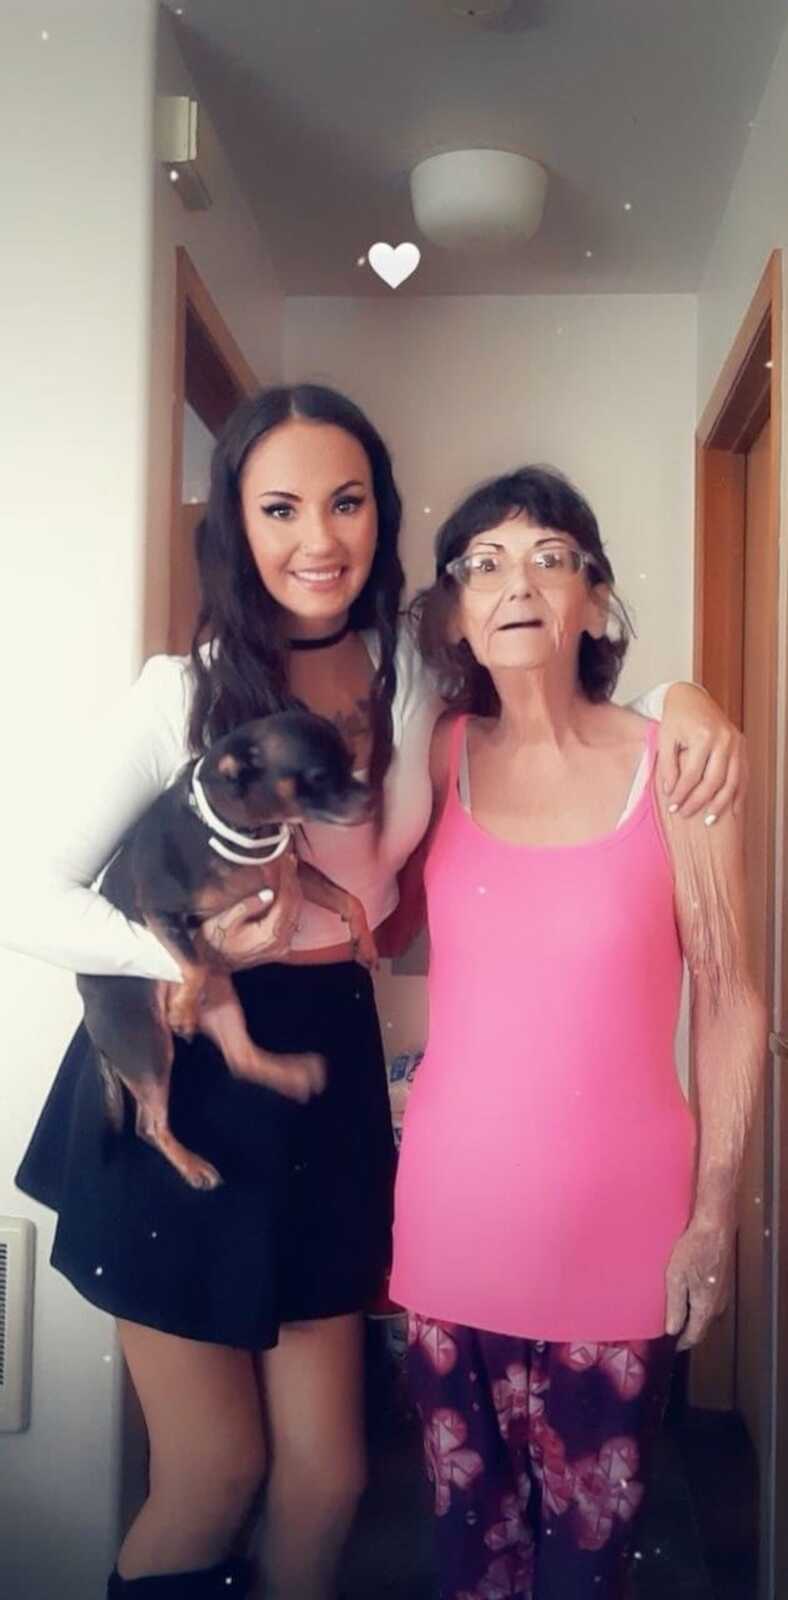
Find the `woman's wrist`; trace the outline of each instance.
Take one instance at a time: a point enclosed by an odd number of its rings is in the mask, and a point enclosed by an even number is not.
[[[740,1173],[738,1168],[716,1168],[707,1174],[700,1174],[698,1181],[692,1219],[692,1224],[708,1228],[723,1229],[736,1228],[736,1212]]]

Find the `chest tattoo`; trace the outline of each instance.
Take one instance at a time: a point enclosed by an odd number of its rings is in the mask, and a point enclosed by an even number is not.
[[[352,744],[368,736],[370,732],[371,724],[370,714],[372,701],[368,698],[358,698],[350,711],[339,711],[330,716],[332,721],[345,741]]]

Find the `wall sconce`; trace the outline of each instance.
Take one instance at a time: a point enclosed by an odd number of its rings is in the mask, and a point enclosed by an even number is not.
[[[199,106],[197,101],[185,96],[159,96],[156,103],[155,145],[157,158],[167,168],[170,181],[179,194],[185,208],[189,210],[204,210],[210,207],[211,199],[199,168],[198,138],[199,122]]]

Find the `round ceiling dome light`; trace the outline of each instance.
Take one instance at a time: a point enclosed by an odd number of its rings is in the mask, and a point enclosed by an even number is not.
[[[414,168],[410,177],[411,197],[415,219],[424,236],[436,245],[483,248],[530,239],[538,231],[542,218],[547,187],[547,173],[541,165],[526,156],[495,150],[461,150],[429,157]]]

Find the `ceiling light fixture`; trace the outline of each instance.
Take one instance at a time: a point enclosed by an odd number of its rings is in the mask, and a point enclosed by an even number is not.
[[[415,219],[423,234],[434,244],[460,248],[493,246],[532,238],[541,224],[547,187],[547,171],[530,157],[499,150],[458,150],[430,157],[415,166],[410,176],[411,197]]]

